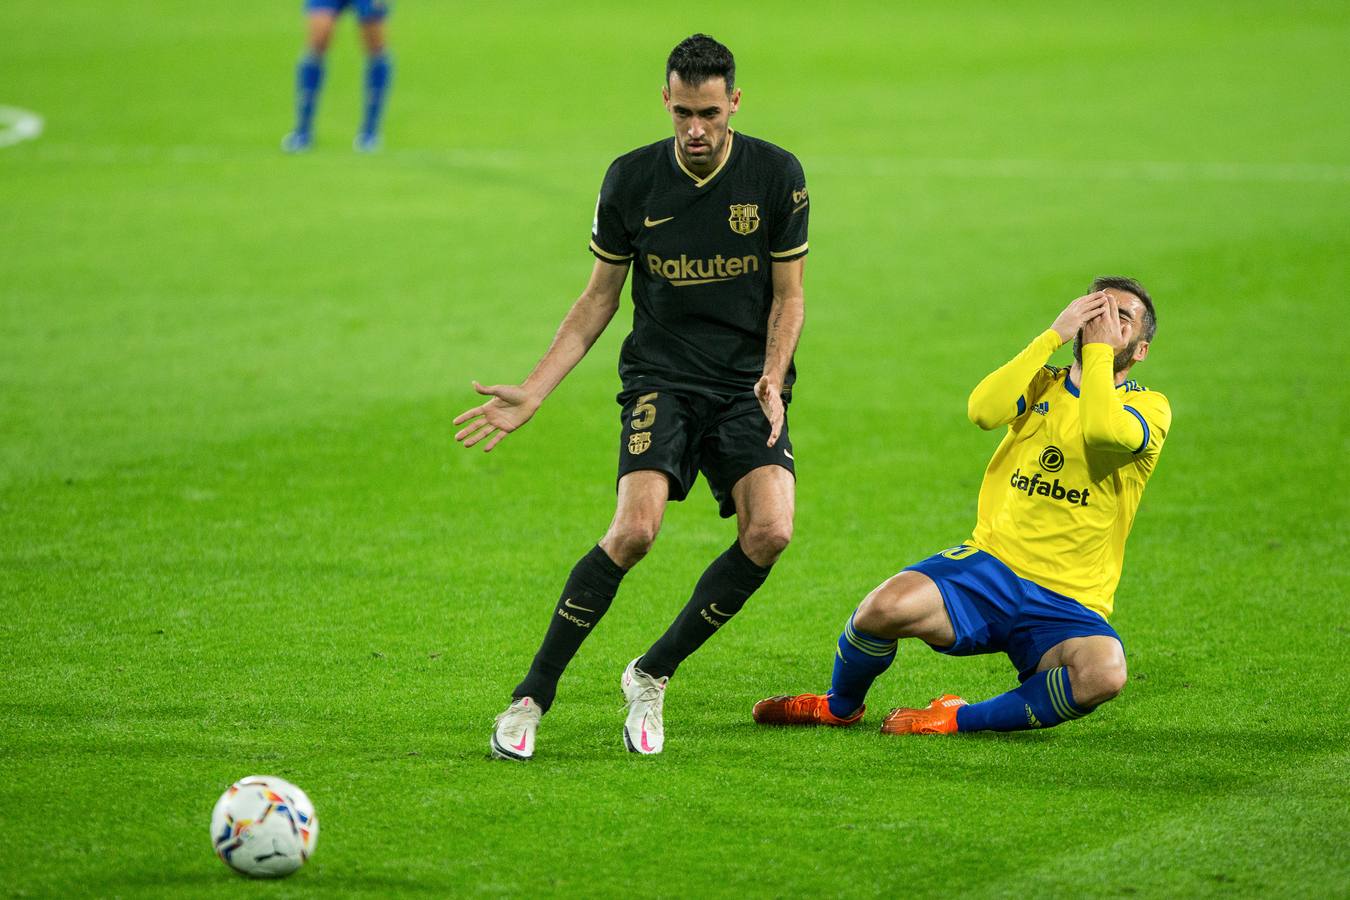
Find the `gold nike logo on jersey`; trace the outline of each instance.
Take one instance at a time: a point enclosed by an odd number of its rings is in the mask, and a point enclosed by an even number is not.
[[[673,220],[676,217],[672,216],[660,219],[654,220],[649,217],[644,217],[644,226],[648,228],[654,227]]]

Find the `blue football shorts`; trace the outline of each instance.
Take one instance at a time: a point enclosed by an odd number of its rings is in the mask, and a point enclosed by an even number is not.
[[[387,0],[305,0],[305,12],[327,11],[335,15],[339,14],[349,7],[354,6],[358,17],[361,22],[374,22],[381,21],[389,14],[391,3]]]
[[[1070,638],[1098,635],[1110,636],[1120,642],[1120,637],[1103,616],[1071,598],[1021,578],[995,556],[964,544],[930,557],[906,568],[929,576],[939,588],[957,639],[951,647],[933,649],[958,656],[1003,652],[1010,658],[1023,682],[1035,674],[1041,657],[1051,648]]]

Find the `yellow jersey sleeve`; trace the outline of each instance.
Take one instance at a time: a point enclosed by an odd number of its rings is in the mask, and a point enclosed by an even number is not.
[[[1165,395],[1151,390],[1131,390],[1124,395],[1122,405],[1126,411],[1139,417],[1144,426],[1143,446],[1133,454],[1137,462],[1150,468],[1162,449],[1162,445],[1169,433],[1172,421],[1172,413],[1169,402]]]
[[[1026,412],[1044,390],[1054,382],[1055,370],[1046,366],[1048,359],[1063,343],[1054,329],[1046,329],[1013,359],[985,377],[972,392],[968,400],[968,416],[971,422],[986,431],[1008,424]]]
[[[1171,422],[1171,411],[1164,396],[1141,390],[1135,398],[1130,391],[1122,395],[1114,383],[1113,350],[1108,344],[1090,343],[1082,346],[1082,379],[1080,405],[1080,419],[1084,443],[1091,450],[1137,454],[1159,451]]]

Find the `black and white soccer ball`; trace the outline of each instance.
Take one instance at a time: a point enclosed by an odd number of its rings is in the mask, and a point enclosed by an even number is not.
[[[286,780],[270,776],[250,776],[233,783],[218,800],[212,813],[211,834],[215,853],[232,869],[249,877],[270,878],[284,877],[299,869],[313,852],[318,839],[319,823],[312,804],[303,790]]]

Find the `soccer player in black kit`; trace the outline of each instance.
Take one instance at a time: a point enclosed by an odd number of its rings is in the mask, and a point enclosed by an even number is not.
[[[499,759],[529,759],[534,753],[538,723],[552,703],[564,668],[610,606],[625,574],[645,556],[655,540],[667,502],[684,500],[701,471],[725,517],[737,517],[737,540],[705,570],[684,608],[658,641],[627,665],[620,682],[628,704],[623,740],[631,753],[659,754],[664,744],[663,703],[667,681],[681,663],[739,611],[766,578],[792,536],[795,477],[786,413],[795,373],[792,359],[804,318],[802,275],[807,246],[808,198],[802,169],[793,155],[770,143],[736,133],[728,125],[740,102],[732,53],[708,35],[696,34],[678,44],[668,58],[663,99],[676,135],[622,155],[611,164],[601,187],[589,247],[596,259],[589,283],[565,317],[544,357],[521,385],[473,386],[492,399],[457,416],[457,441],[489,450],[524,423],[595,342],[618,310],[623,285],[632,267],[633,326],[619,357],[621,420],[616,513],[604,537],[574,566],[560,594],[544,639],[525,678],[512,692],[512,704],[497,718],[490,746]]]

